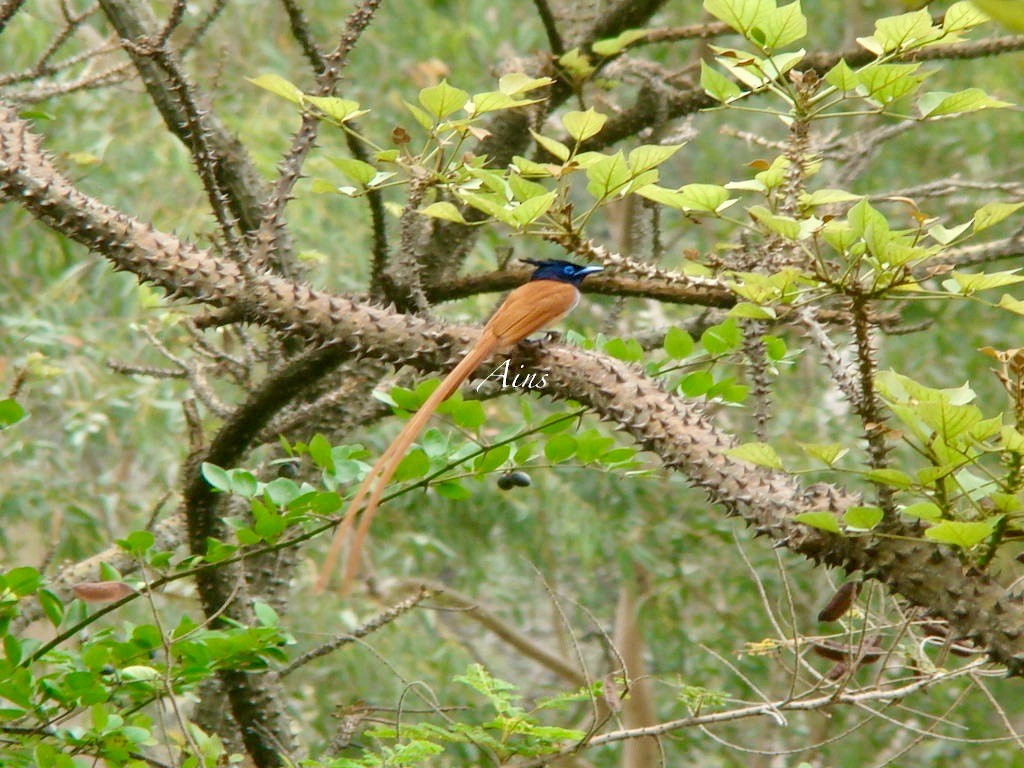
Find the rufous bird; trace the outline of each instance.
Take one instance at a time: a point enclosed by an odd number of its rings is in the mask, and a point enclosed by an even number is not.
[[[358,570],[360,552],[385,488],[411,445],[424,428],[435,411],[489,357],[501,350],[510,348],[531,334],[556,322],[568,314],[579,302],[579,285],[586,276],[603,270],[601,266],[582,266],[565,261],[523,259],[537,267],[529,281],[511,292],[486,324],[472,347],[411,418],[370,470],[350,503],[336,532],[317,582],[317,591],[322,591],[326,586],[365,499],[366,505],[350,546],[342,584],[342,593],[347,592]]]

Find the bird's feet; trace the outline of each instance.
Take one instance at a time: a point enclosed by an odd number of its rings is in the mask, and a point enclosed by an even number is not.
[[[548,343],[557,343],[562,340],[563,335],[559,330],[548,329],[542,335],[527,337],[522,343],[533,346],[537,346]]]

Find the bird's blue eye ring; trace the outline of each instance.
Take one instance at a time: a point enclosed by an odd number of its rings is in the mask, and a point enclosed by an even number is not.
[[[570,275],[574,273],[574,267],[570,265],[566,265],[563,269],[563,273],[567,275]]]

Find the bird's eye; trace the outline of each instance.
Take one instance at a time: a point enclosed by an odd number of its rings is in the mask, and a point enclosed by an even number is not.
[[[569,265],[568,265],[564,267],[563,268],[563,273],[567,275],[571,275],[573,274],[575,270],[573,266]]]

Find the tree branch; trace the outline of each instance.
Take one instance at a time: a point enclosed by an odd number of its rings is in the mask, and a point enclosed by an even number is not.
[[[1024,606],[986,573],[966,572],[952,550],[924,541],[916,525],[896,523],[883,536],[849,537],[828,533],[794,522],[794,513],[827,509],[837,514],[860,501],[858,496],[824,484],[803,487],[794,476],[751,465],[729,455],[736,439],[711,423],[700,404],[673,396],[633,367],[598,353],[559,345],[524,345],[512,350],[512,358],[548,375],[547,394],[587,404],[708,494],[729,515],[740,515],[754,530],[819,563],[861,571],[952,624],[960,634],[988,650],[989,655],[1015,675],[1024,674]],[[312,289],[267,272],[253,272],[131,218],[81,193],[60,175],[40,150],[38,139],[12,109],[0,107],[0,199],[16,200],[34,217],[105,256],[115,266],[173,294],[240,311],[246,319],[316,342],[331,342],[337,352],[377,358],[431,372],[451,367],[476,337],[478,329],[437,324]]]

